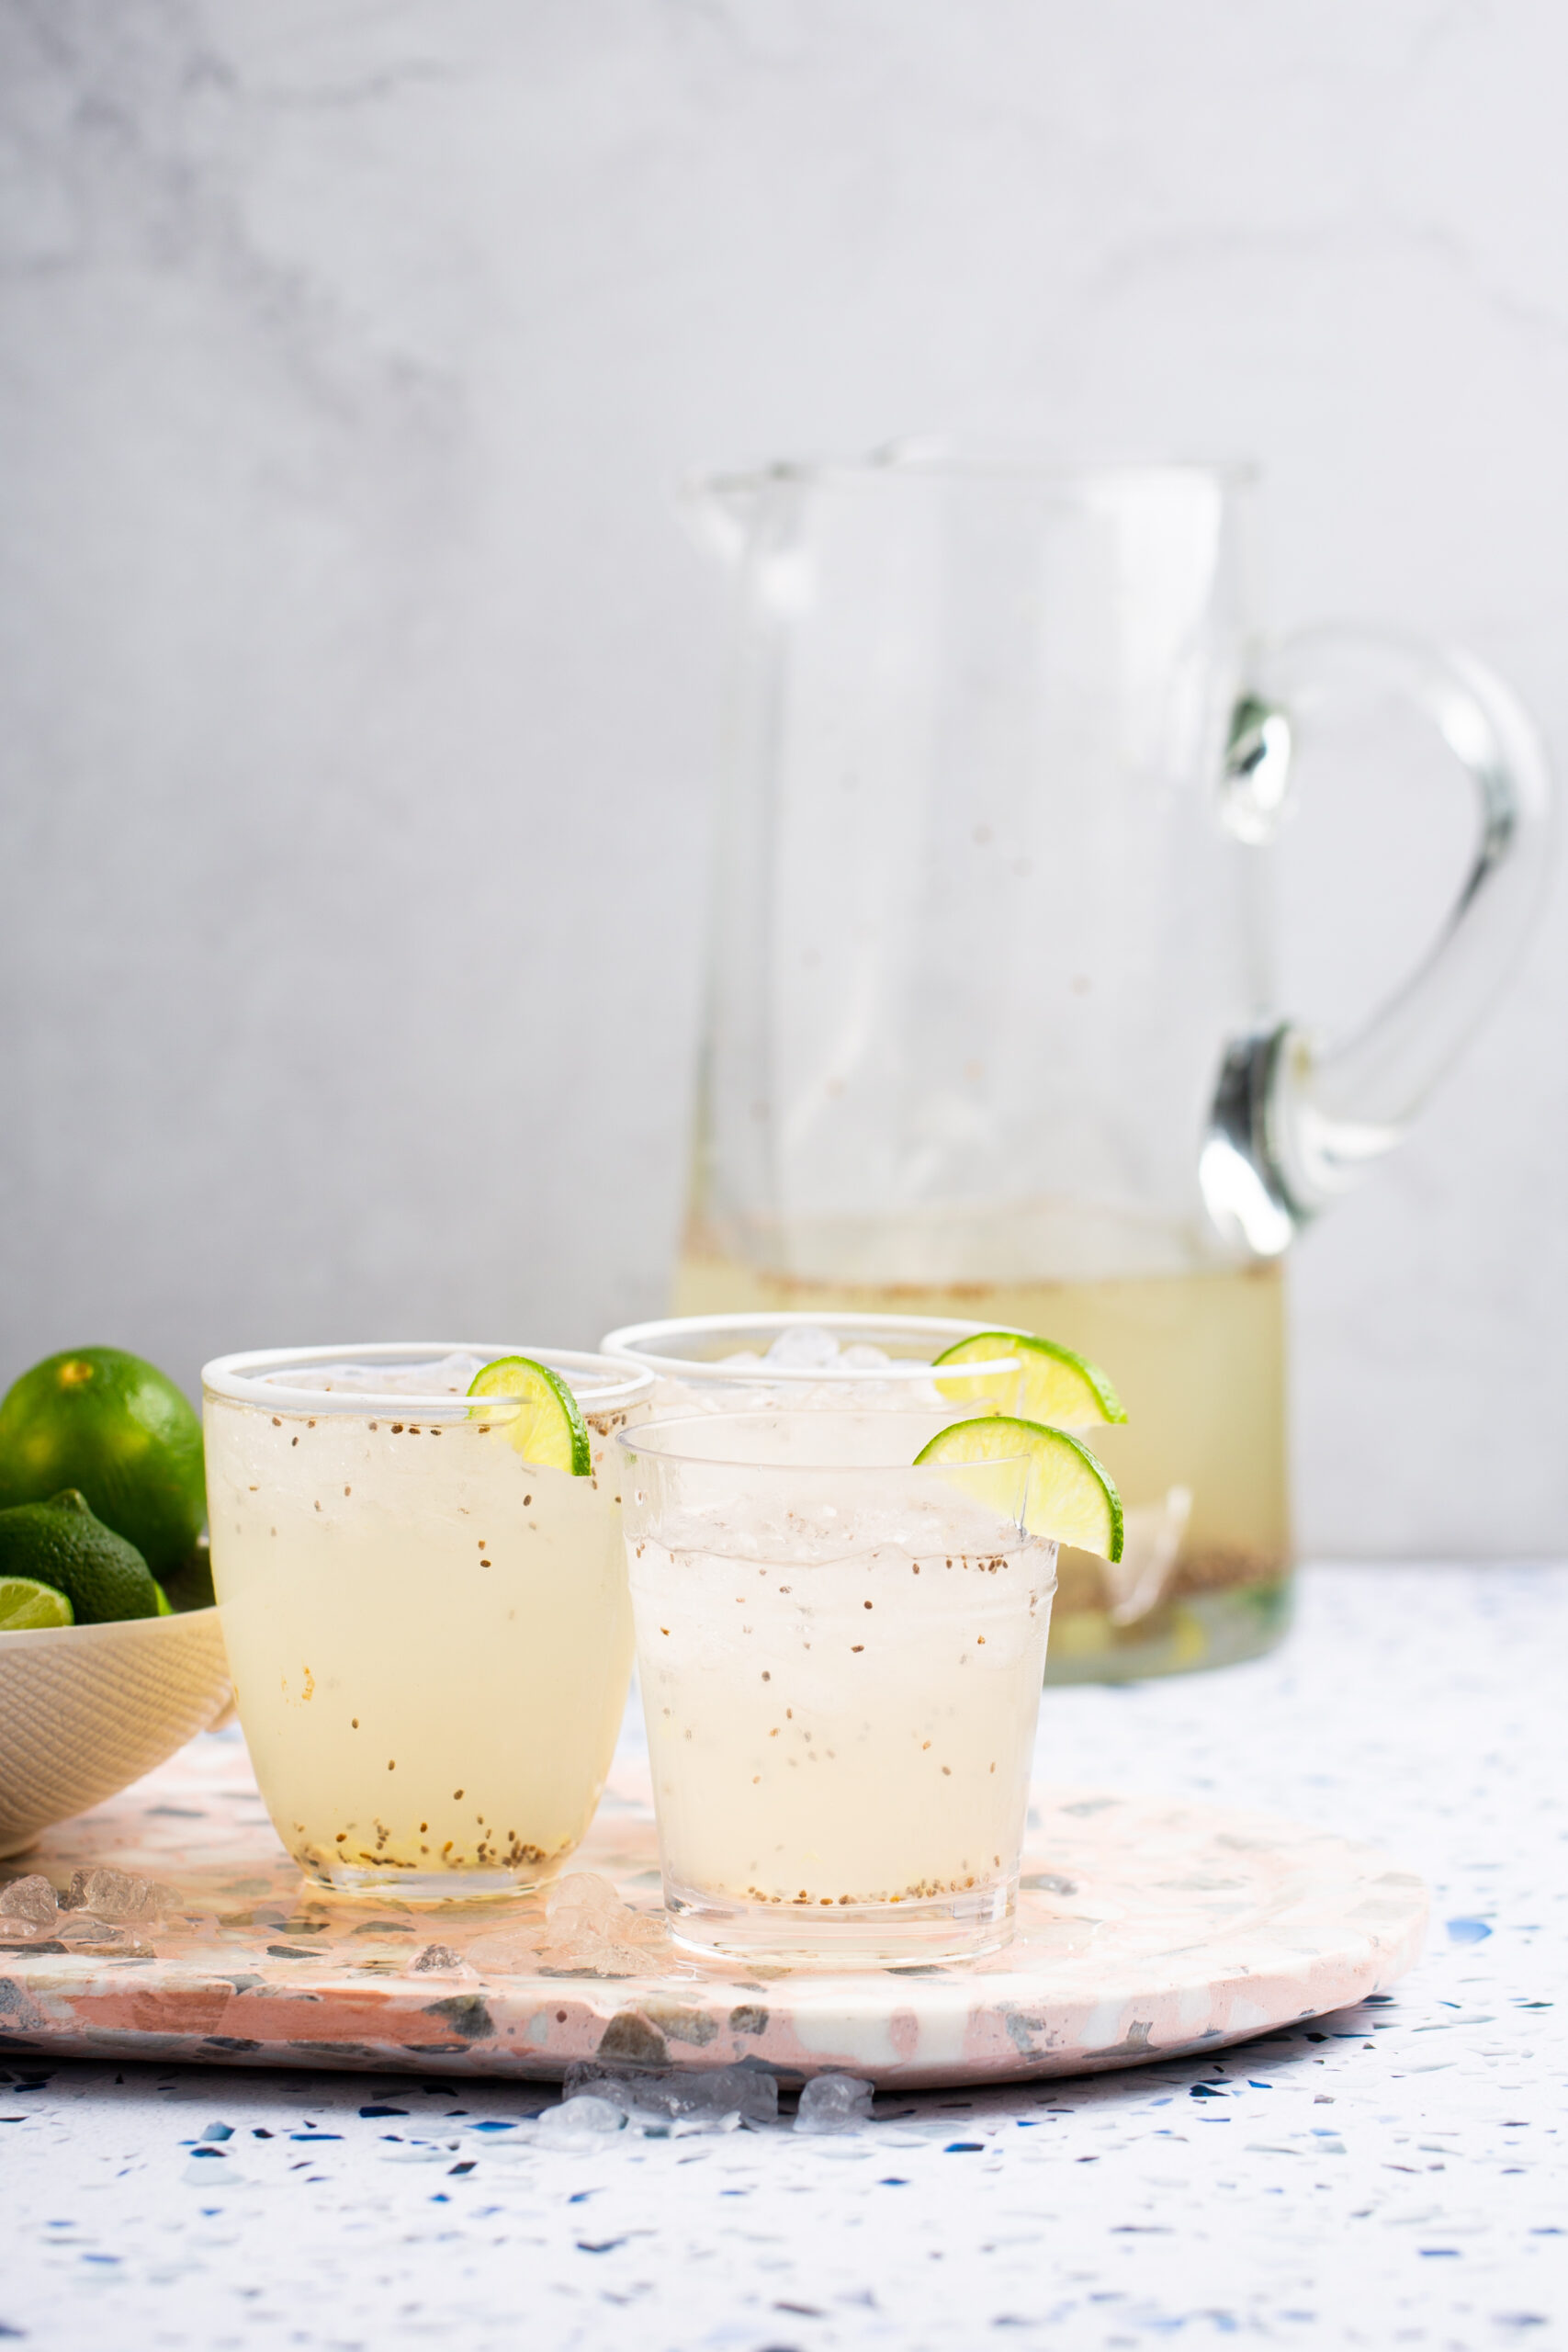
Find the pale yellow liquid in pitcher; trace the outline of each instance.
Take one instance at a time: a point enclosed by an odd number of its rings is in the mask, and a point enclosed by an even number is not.
[[[1128,1423],[1085,1433],[1113,1475],[1130,1509],[1158,1504],[1173,1487],[1187,1488],[1192,1503],[1174,1567],[1157,1608],[1130,1624],[1113,1623],[1100,1572],[1089,1555],[1063,1550],[1051,1647],[1051,1677],[1069,1679],[1179,1669],[1252,1655],[1271,1645],[1284,1627],[1291,1550],[1286,1449],[1284,1275],[1279,1261],[1200,1272],[1099,1281],[923,1286],[810,1283],[764,1273],[704,1248],[688,1246],[676,1280],[676,1313],[805,1309],[942,1315],[1029,1330],[1063,1342],[1107,1369],[1126,1408]]]

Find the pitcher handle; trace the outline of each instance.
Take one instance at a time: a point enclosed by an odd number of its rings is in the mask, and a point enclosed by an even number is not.
[[[1546,754],[1530,720],[1503,681],[1468,654],[1367,632],[1320,628],[1284,642],[1262,664],[1259,690],[1243,697],[1235,711],[1222,796],[1222,820],[1244,841],[1267,841],[1283,810],[1292,735],[1344,684],[1370,680],[1393,690],[1429,718],[1473,782],[1479,822],[1475,850],[1449,916],[1417,967],[1369,1018],[1341,1039],[1325,1041],[1292,1021],[1235,1041],[1224,1057],[1200,1170],[1204,1197],[1220,1225],[1238,1228],[1258,1254],[1277,1255],[1302,1223],[1363,1179],[1372,1162],[1396,1145],[1434,1085],[1472,1038],[1519,958],[1542,896],[1550,865],[1551,786]]]

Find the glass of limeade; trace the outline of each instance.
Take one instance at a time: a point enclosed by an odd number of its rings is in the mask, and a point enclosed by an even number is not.
[[[931,1430],[926,1413],[811,1411],[705,1414],[651,1420],[622,1436],[625,1529],[668,1914],[675,1938],[694,1952],[758,1962],[882,1966],[969,1958],[1003,1944],[1011,1931],[1057,1546],[1025,1531],[1031,1463],[1002,1445],[985,1462],[915,1464]]]
[[[621,1361],[560,1351],[436,1343],[322,1348],[232,1355],[209,1363],[202,1374],[212,1568],[242,1722],[264,1800],[284,1845],[320,1887],[419,1900],[464,1900],[524,1892],[553,1875],[582,1838],[604,1785],[627,1693],[633,1641],[621,1532],[619,1433],[648,1412],[653,1381]],[[468,1392],[483,1366],[513,1356],[547,1369],[547,1408],[567,1421],[567,1468],[530,1458],[519,1440],[545,1451],[535,1399]]]

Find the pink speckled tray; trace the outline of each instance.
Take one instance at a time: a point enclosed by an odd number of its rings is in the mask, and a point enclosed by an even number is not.
[[[714,2066],[750,2058],[793,2078],[835,2066],[908,2087],[1077,2073],[1209,2048],[1343,2007],[1391,1984],[1417,1956],[1427,1908],[1423,1883],[1371,1849],[1267,1815],[1096,1792],[1037,1791],[1014,1942],[977,1966],[848,1974],[705,1967],[672,1953],[657,1973],[615,1978],[543,1969],[530,1950],[546,1933],[537,1904],[431,1910],[313,1896],[279,1848],[256,1793],[243,1743],[236,1736],[201,1738],[113,1802],[55,1830],[0,1868],[0,1881],[41,1871],[63,1893],[76,1869],[103,1865],[171,1884],[184,1907],[150,1925],[129,1922],[121,1952],[73,1952],[53,1938],[27,1947],[0,1917],[0,2052],[556,2077],[581,2057]],[[634,1781],[613,1785],[575,1866],[603,1873],[639,1909],[657,1909],[659,1883],[652,1810]],[[435,1939],[460,1958],[433,1973],[410,1962]]]

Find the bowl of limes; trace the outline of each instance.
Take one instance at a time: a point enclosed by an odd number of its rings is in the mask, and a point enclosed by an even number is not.
[[[200,1537],[206,1516],[201,1422],[184,1394],[151,1364],[117,1348],[67,1350],[24,1373],[0,1402],[0,1858],[21,1850],[45,1828],[100,1803],[152,1770],[224,1712],[231,1695],[228,1662]]]

